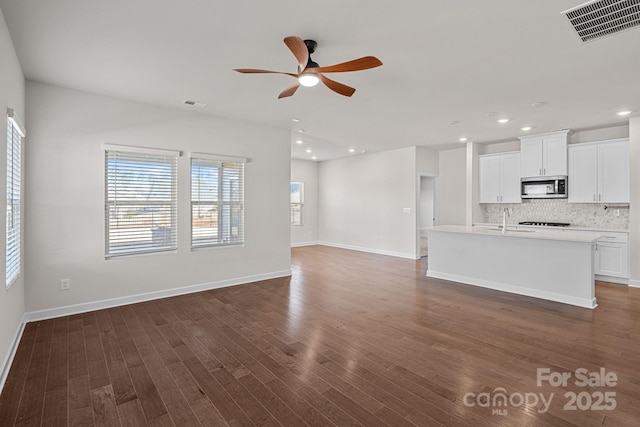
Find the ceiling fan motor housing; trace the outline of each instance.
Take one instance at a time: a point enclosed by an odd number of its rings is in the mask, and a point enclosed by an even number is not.
[[[304,40],[305,45],[306,45],[309,52],[309,54],[310,54],[314,53],[317,46],[317,42],[314,40],[306,39],[308,40]]]
[[[312,60],[310,55],[315,52],[316,46],[317,48],[317,43],[316,41],[307,39],[308,40],[304,40],[304,42],[308,50],[309,54],[309,56],[305,69],[315,68],[319,68],[319,64]]]

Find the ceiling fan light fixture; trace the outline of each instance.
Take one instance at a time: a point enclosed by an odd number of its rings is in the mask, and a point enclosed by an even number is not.
[[[320,79],[316,73],[303,73],[298,77],[299,83],[303,86],[307,87],[311,87],[315,86],[319,83]]]

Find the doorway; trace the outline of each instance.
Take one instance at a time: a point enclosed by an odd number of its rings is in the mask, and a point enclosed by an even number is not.
[[[419,201],[418,205],[419,209],[418,220],[418,233],[419,251],[420,257],[424,257],[428,256],[428,230],[438,224],[437,210],[438,177],[430,175],[420,175],[419,194]]]

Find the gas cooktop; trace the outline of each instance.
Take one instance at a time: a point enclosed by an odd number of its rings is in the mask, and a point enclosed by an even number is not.
[[[566,227],[570,226],[570,223],[549,222],[531,221],[523,221],[518,223],[520,224],[518,225],[527,225],[540,226],[561,227]]]

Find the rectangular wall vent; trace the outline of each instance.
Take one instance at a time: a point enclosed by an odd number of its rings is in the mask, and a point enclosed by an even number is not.
[[[640,0],[594,0],[563,12],[583,42],[591,41],[640,26]]]
[[[184,100],[184,104],[190,106],[199,108],[203,108],[206,107],[207,104],[204,103],[199,101],[193,100]]]

